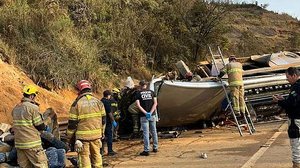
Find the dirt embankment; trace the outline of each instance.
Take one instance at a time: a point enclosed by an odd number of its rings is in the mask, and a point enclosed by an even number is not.
[[[25,85],[30,84],[34,84],[26,75],[25,73],[11,65],[5,64],[0,58],[0,118],[0,122],[12,124],[12,118],[11,114],[12,110],[17,103],[19,103],[22,96],[22,90]],[[36,101],[40,104],[40,111],[43,112],[49,107],[52,107],[58,114],[59,118],[66,118],[72,101],[76,98],[76,92],[71,90],[64,90],[56,92],[51,92],[45,89],[39,87],[39,94]]]

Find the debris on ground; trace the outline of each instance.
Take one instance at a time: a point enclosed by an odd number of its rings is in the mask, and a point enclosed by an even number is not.
[[[178,131],[165,131],[163,132],[158,132],[158,136],[161,138],[176,138],[182,133]]]
[[[205,159],[207,159],[207,154],[205,153],[201,153],[200,156],[200,158]]]
[[[200,133],[200,134],[204,132],[200,131],[202,130],[198,130],[194,132],[196,134]]]

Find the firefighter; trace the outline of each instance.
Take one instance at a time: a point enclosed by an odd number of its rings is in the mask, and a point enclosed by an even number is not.
[[[229,57],[229,63],[225,65],[225,66],[220,73],[218,77],[222,78],[221,77],[226,73],[228,74],[228,79],[230,90],[232,95],[233,109],[237,117],[241,116],[241,112],[243,114],[245,114],[244,91],[243,78],[243,76],[242,78],[243,72],[242,64],[238,62],[237,61],[235,56],[233,55]]]
[[[113,88],[112,91],[112,97],[113,97],[115,101],[119,102],[121,99],[121,93],[119,89],[117,88]]]
[[[38,103],[35,102],[35,97],[37,96],[38,92],[37,88],[33,85],[26,85],[23,90],[23,97],[20,103],[15,106],[12,112],[13,122],[13,128],[15,140],[15,146],[17,150],[18,156],[18,163],[21,168],[35,167],[38,168],[48,168],[48,161],[44,150],[43,150],[39,131],[45,130],[45,126],[43,122],[42,117],[39,111]]]
[[[82,168],[91,168],[89,167],[98,168],[102,168],[102,157],[100,153],[100,149],[102,144],[100,139],[104,137],[105,125],[105,112],[103,104],[96,98],[92,94],[92,88],[90,82],[86,80],[82,80],[77,83],[77,88],[79,92],[77,97],[73,103],[70,110],[67,132],[68,141],[70,144],[73,138],[75,142],[75,150],[79,155],[79,167]]]
[[[118,136],[119,123],[120,117],[121,119],[120,112],[119,105],[118,105],[121,99],[120,92],[120,90],[116,88],[115,87],[112,91],[111,104],[111,109],[114,119],[117,123],[117,127],[115,128],[113,128],[113,140],[116,141],[118,140],[119,134]]]

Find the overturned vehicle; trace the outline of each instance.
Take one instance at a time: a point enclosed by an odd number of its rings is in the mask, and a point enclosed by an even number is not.
[[[222,112],[222,101],[224,105],[225,94],[221,85],[228,85],[226,77],[225,75],[224,78],[223,83],[214,81],[219,69],[223,68],[222,60],[217,60],[215,65],[207,61],[199,63],[196,81],[192,77],[186,81],[182,80],[176,80],[176,77],[170,80],[170,78],[162,77],[153,79],[150,84],[150,89],[156,92],[159,104],[158,108],[160,120],[158,123],[158,127],[171,127],[191,124],[201,120],[210,120]],[[285,70],[290,66],[300,67],[300,53],[286,52],[287,51],[272,54],[258,55],[238,59],[243,65],[244,70],[243,74],[245,93],[246,104],[254,113],[258,118],[266,117],[280,113],[280,110],[278,106],[272,102],[272,95],[277,94],[287,95],[290,87],[291,86],[286,79],[285,74]],[[189,73],[189,69],[184,65],[177,66],[178,70],[183,76]],[[227,58],[224,62],[228,62]]]

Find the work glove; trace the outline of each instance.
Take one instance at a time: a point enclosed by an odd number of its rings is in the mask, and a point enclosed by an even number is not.
[[[115,128],[116,128],[118,124],[117,123],[115,120],[112,122],[112,124],[114,127]]]
[[[83,144],[80,140],[76,140],[75,145],[75,151],[79,153],[80,152],[81,152],[83,148]]]
[[[146,115],[146,119],[149,120],[151,119],[151,112],[147,112]]]

